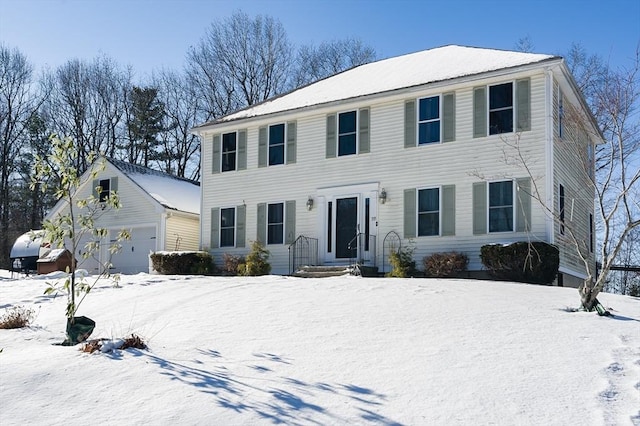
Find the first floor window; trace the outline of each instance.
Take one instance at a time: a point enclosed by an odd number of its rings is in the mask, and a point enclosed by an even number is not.
[[[285,160],[285,126],[286,125],[282,124],[275,125],[269,126],[269,135],[268,148],[269,146],[268,162],[269,166],[274,165],[284,164]]]
[[[231,247],[235,246],[235,208],[224,208],[220,210],[220,247]]]
[[[433,97],[419,99],[418,116],[418,145],[440,142],[440,96],[435,96]]]
[[[221,171],[223,172],[236,170],[236,154],[237,150],[236,141],[236,132],[229,133],[223,134],[222,139],[222,166]]]
[[[338,115],[338,156],[349,155],[356,154],[357,144],[357,111],[351,111],[339,114]]]
[[[99,188],[100,186],[99,201],[101,202],[105,202],[108,200],[110,192],[110,179],[104,179],[99,181]]]
[[[440,231],[440,196],[438,187],[431,189],[426,189],[418,190],[418,236],[432,236],[439,235]]]
[[[489,232],[508,232],[514,230],[514,212],[513,181],[489,182]]]
[[[268,204],[267,213],[267,244],[283,244],[284,240],[284,203],[276,203],[274,204]]]
[[[513,83],[506,83],[489,87],[489,134],[495,134],[508,133],[513,131],[514,112],[513,103]]]

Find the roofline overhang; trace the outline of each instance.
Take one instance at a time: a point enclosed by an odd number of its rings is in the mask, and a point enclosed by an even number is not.
[[[303,112],[323,108],[328,108],[358,101],[372,100],[391,95],[398,95],[409,94],[429,88],[436,88],[453,84],[461,84],[504,75],[516,72],[524,72],[536,69],[549,67],[563,63],[563,57],[555,56],[537,62],[478,73],[429,82],[425,83],[358,96],[326,102],[269,113],[236,118],[224,121],[224,117],[195,127],[190,130],[191,133],[199,136],[203,133],[214,129],[218,127],[225,127],[233,123],[241,123],[244,121],[252,121],[258,119],[269,119],[291,114],[294,112]],[[229,116],[257,106],[258,105],[254,105],[227,115]]]

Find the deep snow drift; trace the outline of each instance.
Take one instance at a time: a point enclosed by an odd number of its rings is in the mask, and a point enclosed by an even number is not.
[[[78,312],[98,322],[92,338],[122,338],[133,333],[146,339],[149,349],[87,354],[74,347],[53,346],[64,339],[66,297],[43,296],[46,278],[9,279],[8,271],[0,271],[0,309],[15,306],[33,307],[38,315],[30,328],[0,331],[0,422],[3,426],[33,424],[154,424],[246,425],[250,424],[499,425],[640,425],[640,299],[603,293],[599,300],[616,315],[610,319],[591,313],[569,311],[580,303],[576,289],[470,280],[336,278],[308,279],[274,276],[252,278],[138,275],[122,277],[119,289],[104,281],[89,294]]]

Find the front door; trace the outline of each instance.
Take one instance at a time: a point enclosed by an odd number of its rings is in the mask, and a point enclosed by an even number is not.
[[[358,232],[358,197],[349,197],[345,198],[335,198],[335,259],[347,259],[355,257],[356,242],[355,238]]]

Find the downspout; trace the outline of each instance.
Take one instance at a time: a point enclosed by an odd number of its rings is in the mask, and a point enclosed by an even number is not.
[[[546,71],[545,82],[546,89],[545,94],[545,143],[546,169],[545,174],[546,178],[545,183],[545,203],[552,212],[554,207],[553,203],[554,183],[554,152],[553,129],[553,72],[549,67]],[[555,245],[554,223],[553,216],[547,213],[545,223],[548,242]]]

